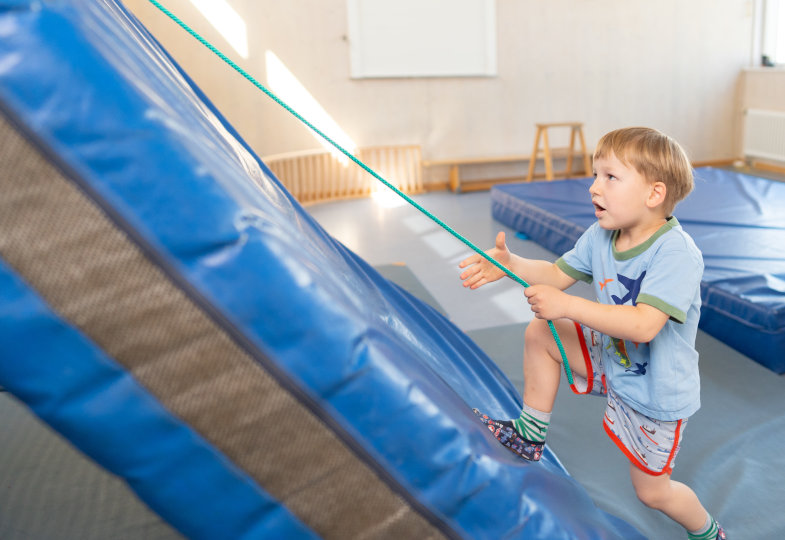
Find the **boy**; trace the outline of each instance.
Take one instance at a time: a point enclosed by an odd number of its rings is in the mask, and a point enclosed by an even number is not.
[[[638,498],[646,505],[661,511],[686,528],[690,539],[725,539],[725,533],[703,507],[692,489],[670,478],[687,418],[700,408],[698,354],[694,347],[700,308],[699,286],[703,270],[702,255],[672,214],[673,207],[693,189],[692,168],[682,148],[668,136],[649,128],[625,128],[608,133],[599,141],[594,156],[594,182],[589,189],[597,220],[556,263],[527,259],[511,254],[501,231],[488,255],[533,284],[524,291],[535,317],[526,329],[524,351],[524,406],[520,418],[508,421],[492,419],[475,411],[502,444],[522,458],[535,461],[540,457],[560,379],[561,357],[546,321],[553,320],[574,375],[573,392],[607,396],[604,426],[607,433],[630,461],[630,476]],[[474,289],[506,275],[478,254],[461,261],[463,286]],[[593,284],[598,303],[562,292],[579,279]]]

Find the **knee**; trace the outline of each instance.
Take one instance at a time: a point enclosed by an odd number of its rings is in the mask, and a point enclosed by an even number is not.
[[[638,485],[634,486],[637,497],[643,504],[652,509],[661,509],[668,500],[669,496],[668,491],[663,485],[653,484],[648,484],[644,485]]]
[[[558,351],[552,334],[550,328],[545,320],[539,319],[534,319],[528,325],[525,332],[524,339],[525,356],[543,359],[548,358],[561,364],[561,357]]]
[[[547,346],[552,338],[550,332],[550,330],[545,320],[534,318],[528,325],[525,331],[524,340],[526,347],[535,347],[542,348]]]

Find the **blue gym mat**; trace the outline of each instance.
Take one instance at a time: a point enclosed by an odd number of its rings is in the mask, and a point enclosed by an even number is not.
[[[705,269],[701,286],[702,306],[700,328],[777,373],[785,373],[785,211],[785,183],[721,169],[706,167],[695,170],[695,191],[676,207],[674,214],[703,253]],[[592,179],[584,179],[500,185],[491,189],[492,214],[495,219],[527,235],[533,240],[559,255],[570,249],[583,231],[596,220],[588,192]]]
[[[450,321],[388,280],[323,230],[293,198],[159,44],[117,0],[50,2],[0,1],[0,294],[0,384],[85,454],[127,482],[141,500],[188,538],[466,538],[629,539],[642,537],[629,524],[598,509],[549,449],[537,465],[521,460],[500,445],[470,409],[473,405],[501,418],[519,414],[521,399],[510,382],[485,354]],[[0,511],[0,530],[11,520]]]

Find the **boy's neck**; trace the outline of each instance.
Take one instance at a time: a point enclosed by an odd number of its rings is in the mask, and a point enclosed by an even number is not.
[[[667,218],[663,216],[658,216],[654,218],[638,224],[632,227],[619,230],[616,236],[615,246],[617,251],[621,252],[626,251],[644,243],[662,227],[667,222]]]

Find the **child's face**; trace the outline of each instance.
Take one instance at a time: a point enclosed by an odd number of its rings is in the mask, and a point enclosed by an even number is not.
[[[595,179],[589,190],[595,207],[595,214],[601,227],[607,230],[626,230],[637,226],[644,220],[648,212],[648,208],[646,202],[651,192],[651,185],[636,169],[621,162],[614,154],[610,154],[603,158],[595,159],[593,167]]]

